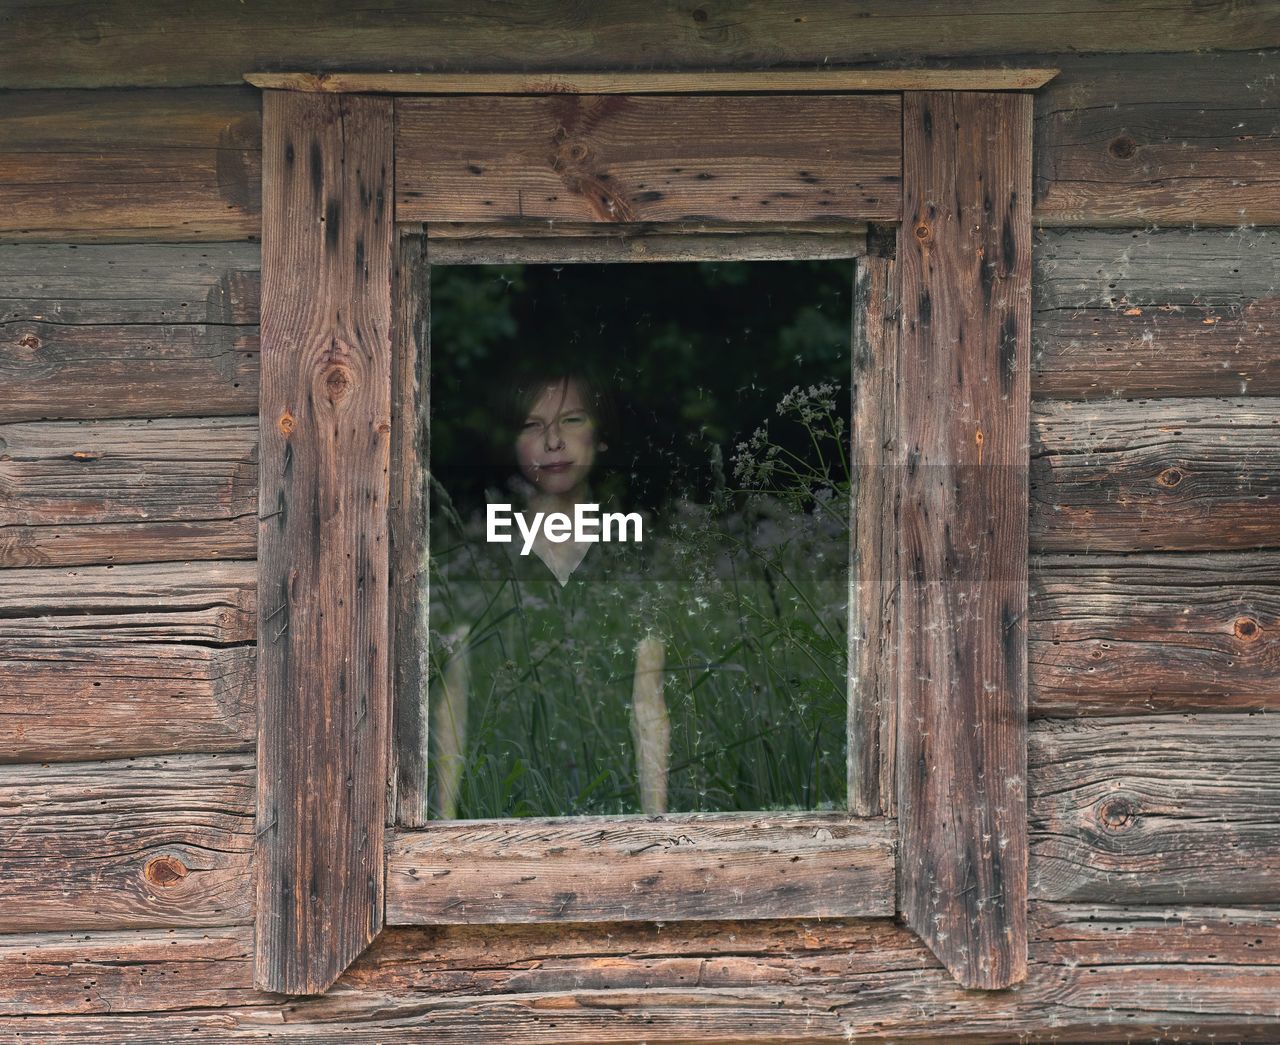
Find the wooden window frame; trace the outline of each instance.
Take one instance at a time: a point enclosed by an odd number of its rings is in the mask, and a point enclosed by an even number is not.
[[[264,89],[262,365],[260,470],[258,823],[255,982],[266,989],[298,995],[324,991],[387,924],[901,915],[964,986],[994,989],[1022,980],[1026,969],[1026,610],[1030,305],[1031,90],[1050,79],[1052,70],[517,76],[255,74],[246,78]],[[851,603],[850,813],[693,815],[425,823],[425,765],[395,764],[393,734],[423,741],[415,703],[392,697],[421,689],[426,543],[420,448],[427,426],[419,389],[428,350],[428,273],[432,258],[697,256],[700,243],[752,258],[823,251],[866,220],[898,227],[896,259],[863,254],[857,262],[853,432],[858,493],[851,536],[857,580]]]

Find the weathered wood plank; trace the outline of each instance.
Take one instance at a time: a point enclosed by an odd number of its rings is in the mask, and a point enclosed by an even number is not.
[[[686,262],[732,260],[749,261],[842,259],[858,256],[865,250],[864,234],[801,234],[702,233],[698,234],[546,237],[524,239],[491,237],[472,239],[431,238],[431,265],[579,262],[605,263]]]
[[[162,244],[21,244],[0,244],[0,323],[25,320],[71,325],[116,324],[190,324],[256,326],[258,321],[260,249],[256,243]]]
[[[896,808],[895,763],[897,720],[897,589],[896,487],[890,482],[892,457],[899,437],[897,411],[898,283],[893,260],[867,256],[856,263],[854,295],[854,327],[851,376],[853,390],[852,451],[857,484],[854,496],[854,525],[850,534],[850,559],[855,585],[849,613],[848,780],[849,811],[858,816],[892,815]]]
[[[259,739],[256,974],[259,985],[287,993],[318,993],[326,988],[382,928],[383,840],[389,772],[388,500],[391,409],[392,270],[394,261],[392,102],[385,98],[268,92],[264,99],[264,200],[262,333],[260,614],[258,635]]]
[[[1040,551],[1184,551],[1280,547],[1280,398],[1224,399],[1174,399],[1092,402],[1038,401],[1032,407],[1031,544]]]
[[[251,916],[253,900],[250,863],[253,845],[253,763],[247,755],[184,755],[97,763],[0,767],[0,829],[6,842],[0,854],[0,932],[19,932],[160,927],[188,927],[244,924]]]
[[[895,95],[602,97],[562,95],[551,97],[411,97],[396,99],[397,218],[403,221],[491,221],[543,219],[613,223],[670,220],[896,220],[899,213],[901,170],[901,102]]]
[[[1269,971],[1280,964],[1280,911],[1273,909],[1209,907],[1188,905],[1102,905],[1035,903],[1031,910],[1031,957],[1033,962],[1106,967],[1149,965],[1183,964],[1197,966],[1254,967],[1256,971]]]
[[[1124,715],[1142,712],[1280,710],[1280,561],[1270,552],[1173,555],[1040,555],[1030,562],[1029,711],[1036,716]]]
[[[40,419],[242,415],[256,412],[258,392],[258,334],[233,327],[181,326],[68,326],[26,322],[3,325],[0,353],[0,378],[7,390],[0,406],[0,422]]]
[[[241,750],[253,744],[256,685],[252,640],[257,632],[254,614],[256,568],[253,563],[237,562],[0,571],[0,673],[7,682],[0,690],[0,756],[2,762],[91,760],[149,753]]]
[[[730,918],[891,916],[895,908],[893,823],[878,819],[856,820],[842,814],[778,814],[729,817],[690,815],[642,818],[584,818],[518,821],[434,822],[423,831],[397,833],[390,844],[387,867],[387,924],[435,924],[493,922],[684,920]]]
[[[1029,745],[1031,889],[1037,899],[1131,903],[1274,903],[1280,894],[1280,728],[1269,715],[1188,716],[1109,719],[1046,720],[1033,725]]]
[[[1062,62],[1063,74],[1037,95],[1036,154],[1036,219],[1043,224],[1075,226],[1177,224],[1237,226],[1280,224],[1280,126],[1275,115],[1280,93],[1275,77],[1275,54],[1263,52],[1250,55],[1134,55],[1073,58]]]
[[[203,418],[196,420],[125,420],[94,422],[23,422],[0,425],[0,487],[6,495],[0,507],[0,566],[214,558],[252,558],[256,555],[257,425],[253,418]]]
[[[391,489],[390,525],[392,558],[390,577],[392,608],[392,692],[394,704],[394,776],[396,801],[392,821],[407,827],[424,827],[429,819],[428,788],[428,682],[430,671],[427,621],[429,557],[425,476],[430,463],[428,386],[430,357],[430,252],[425,234],[402,235],[397,248],[393,339]]]
[[[537,95],[670,94],[805,92],[877,92],[911,90],[1036,90],[1055,76],[1054,68],[870,69],[827,68],[822,70],[634,72],[497,72],[481,73],[247,72],[245,81],[262,88],[312,92],[471,95]]]
[[[195,1008],[213,1009],[264,1002],[269,997],[252,988],[253,938],[251,926],[196,930],[147,930],[58,934],[37,933],[0,936],[0,1017],[79,1013],[157,1012]]]
[[[270,0],[233,12],[215,5],[190,8],[107,0],[88,13],[41,8],[38,15],[17,20],[0,47],[0,87],[164,86],[240,82],[245,71],[271,69],[320,71],[417,70],[480,71],[496,70],[763,69],[790,64],[798,68],[951,56],[1002,56],[1051,48],[1059,53],[1251,50],[1280,46],[1280,16],[1272,2],[1205,6],[1184,0],[1161,7],[1157,16],[1140,0],[1119,0],[1109,6],[1106,20],[1085,0],[1067,0],[1015,9],[994,0],[974,0],[961,14],[929,0],[871,0],[852,11],[840,0],[735,0],[690,8],[641,5],[625,0],[600,0],[580,9],[549,0],[526,1],[517,12],[497,0],[453,0],[426,8],[403,3],[358,10],[332,0],[311,5],[304,20],[288,0]],[[1118,32],[1117,27],[1139,25],[1141,32]]]
[[[1025,95],[907,93],[904,97],[904,219],[898,259],[902,317],[894,474],[900,487],[898,521],[898,722],[899,905],[904,917],[966,987],[1003,988],[1024,978],[1026,965],[1025,799],[1027,548],[1027,425],[1029,397],[1031,104]]]
[[[1079,398],[1129,396],[1280,395],[1280,238],[1270,229],[1233,230],[1041,230],[1034,245],[1032,375],[1033,394],[1038,397]]]
[[[259,252],[255,243],[202,246],[153,244],[84,245],[0,244],[0,377],[7,391],[0,404],[0,421],[40,419],[225,415],[257,413]]]
[[[216,241],[256,236],[260,223],[259,96],[254,88],[160,91],[153,92],[97,91],[89,95],[58,91],[16,91],[7,95],[0,120],[0,192],[8,204],[0,213],[0,238],[7,240],[121,240]]]
[[[1279,1018],[1280,967],[1275,960],[1280,918],[1274,910],[1037,904],[1030,913],[1032,960],[1028,981],[1000,994],[966,991],[956,985],[914,934],[886,919],[652,924],[456,927],[387,930],[325,997],[286,1001],[266,995],[232,1002],[245,988],[245,966],[234,930],[211,934],[202,952],[211,958],[203,983],[192,976],[174,946],[142,932],[85,938],[83,963],[73,965],[64,940],[22,936],[12,950],[0,948],[0,986],[12,985],[42,1016],[10,1020],[0,1026],[18,1039],[150,1041],[193,1036],[237,1040],[264,1037],[327,1042],[526,1040],[540,1042],[941,1040],[967,1042],[1168,1040],[1273,1041]],[[98,958],[111,940],[120,947],[121,961],[107,965]],[[229,1006],[212,1012],[207,1003],[225,990]],[[151,972],[172,974],[172,988]]]

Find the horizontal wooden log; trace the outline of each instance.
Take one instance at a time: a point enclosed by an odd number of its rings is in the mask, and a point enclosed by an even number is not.
[[[1032,558],[1029,644],[1030,712],[1034,716],[1121,715],[1144,712],[1280,710],[1280,562],[1273,553],[1114,555],[1051,555]]]
[[[258,389],[258,334],[231,327],[179,326],[63,326],[40,323],[11,323],[4,326],[0,358],[0,380],[5,383],[6,395],[0,408],[0,421],[75,418],[154,417],[246,414],[256,412]]]
[[[253,899],[251,861],[254,833],[254,768],[249,755],[186,755],[92,763],[0,767],[0,830],[6,842],[0,854],[0,932],[237,925],[251,919]]]
[[[581,70],[809,67],[940,56],[1000,56],[1043,49],[1048,42],[1058,52],[1253,50],[1280,45],[1280,28],[1271,3],[1210,7],[1181,1],[1161,8],[1157,18],[1139,0],[1118,0],[1102,20],[1094,7],[1071,0],[1014,9],[993,0],[974,0],[961,14],[927,0],[873,0],[852,11],[838,0],[776,0],[764,5],[738,0],[689,8],[639,5],[623,0],[602,0],[578,9],[548,0],[523,3],[517,12],[496,0],[456,1],[424,7],[401,4],[355,10],[333,0],[310,5],[305,20],[288,0],[271,0],[235,12],[213,5],[191,9],[109,0],[87,14],[48,9],[15,22],[0,48],[0,87],[83,87],[239,83],[244,72],[265,69],[319,71],[402,70]]]
[[[0,244],[0,378],[7,391],[0,403],[0,420],[252,414],[257,411],[258,349],[259,247],[248,243],[201,246],[154,244],[86,245]]]
[[[537,263],[560,262],[615,263],[735,261],[773,261],[835,259],[851,258],[865,252],[865,234],[717,234],[667,235],[604,237],[527,238],[430,239],[429,261],[432,265]]]
[[[1234,226],[1280,224],[1280,130],[1274,116],[1280,90],[1274,76],[1275,54],[1262,52],[1250,55],[1219,54],[1094,56],[1064,60],[1061,75],[1037,94],[1035,213],[1041,224],[1073,226],[1179,224]]]
[[[887,919],[595,925],[453,927],[387,930],[326,996],[287,1001],[246,991],[245,931],[85,934],[72,941],[53,935],[15,937],[0,945],[0,990],[25,1017],[0,1024],[7,1033],[30,1040],[80,1036],[127,1042],[189,1037],[239,1040],[262,1037],[329,1042],[514,1040],[557,1043],[580,1041],[844,1041],[859,1038],[926,1041],[1005,1042],[1012,1038],[1081,1041],[1157,1039],[1273,1041],[1278,1016],[1280,916],[1271,910],[1035,904],[1030,914],[1032,960],[1027,983],[1000,993],[964,991],[956,986],[915,936]]]
[[[170,560],[202,558],[252,558],[256,555],[257,473],[257,423],[255,418],[204,418],[189,420],[75,422],[26,422],[0,425],[0,485],[7,495],[0,507],[0,565],[19,565]]]
[[[896,95],[631,97],[562,95],[550,97],[407,97],[396,101],[396,220],[465,222],[543,219],[613,223],[698,219],[716,221],[897,220],[901,198],[901,100]]]
[[[429,924],[489,922],[682,920],[716,918],[888,916],[894,912],[893,823],[882,819],[855,820],[843,815],[778,813],[743,816],[676,815],[659,818],[587,818],[517,821],[437,822],[423,830],[398,833],[388,845],[387,924]]]
[[[1280,725],[1268,715],[1215,715],[1105,719],[1045,720],[1032,725],[1029,748],[1031,894],[1036,899],[1126,903],[1275,903],[1280,893]]]
[[[261,206],[260,98],[255,88],[144,92],[107,91],[88,93],[19,90],[6,95],[0,126],[0,188],[7,205],[0,213],[0,238],[9,241],[107,240],[212,241],[247,238],[259,233]]]
[[[91,760],[149,753],[227,751],[251,748],[255,737],[256,674],[253,647],[256,567],[253,562],[193,563],[0,571],[0,673],[7,681],[0,689],[0,762]]]
[[[195,1008],[211,1009],[262,1002],[267,997],[252,987],[253,928],[249,926],[196,930],[186,929],[17,934],[0,936],[0,1017],[43,1014],[149,1012]]]
[[[1090,230],[1042,230],[1034,244],[1032,394],[1048,398],[1096,398],[1120,396],[1280,395],[1280,243],[1272,229],[1210,230],[1138,231]]]
[[[456,95],[595,95],[618,94],[792,93],[879,92],[915,90],[1024,91],[1039,89],[1055,76],[1056,68],[893,69],[826,69],[819,70],[727,71],[534,73],[512,72],[471,73],[251,72],[243,78],[256,87],[314,93],[362,93]]]
[[[1280,398],[1201,399],[1086,402],[1044,401],[1032,403],[1031,547],[1043,551],[1183,551],[1280,547]]]
[[[0,244],[0,324],[21,320],[71,325],[156,324],[226,326],[257,326],[259,310],[260,245],[246,242],[197,244]]]

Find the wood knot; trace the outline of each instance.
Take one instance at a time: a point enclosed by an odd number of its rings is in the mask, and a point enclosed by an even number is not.
[[[1184,478],[1184,474],[1176,467],[1172,467],[1164,470],[1157,476],[1157,482],[1161,485],[1167,488],[1172,488],[1177,486]]]
[[[1112,830],[1121,830],[1131,825],[1138,814],[1138,808],[1131,800],[1125,797],[1116,797],[1103,802],[1098,811],[1098,817],[1101,824],[1105,827]]]
[[[144,868],[144,878],[151,885],[162,888],[172,886],[184,879],[189,873],[189,869],[178,858],[168,855],[163,855],[148,861]]]
[[[292,434],[296,427],[296,420],[290,412],[286,411],[280,418],[278,422],[278,430],[287,438]]]
[[[931,237],[931,228],[927,223],[921,222],[914,227],[914,234],[917,239],[923,242]]]
[[[1261,635],[1261,629],[1256,620],[1243,615],[1235,620],[1233,630],[1236,637],[1244,641],[1253,642]]]
[[[24,348],[33,351],[38,350],[41,346],[41,340],[35,335],[29,333],[19,339],[18,344]]]
[[[1129,159],[1134,155],[1137,149],[1137,143],[1131,136],[1122,135],[1111,142],[1107,148],[1110,155],[1118,159]]]
[[[704,23],[708,20],[708,14],[706,10],[702,8],[697,8],[692,13],[692,17],[695,22]]]
[[[377,423],[376,430],[380,435],[389,435],[391,427],[389,421],[384,420]]]
[[[102,457],[102,453],[98,451],[92,451],[83,450],[73,452],[71,456],[74,460],[81,461],[94,461],[98,460]]]
[[[341,364],[333,364],[326,371],[324,381],[327,396],[332,403],[337,403],[349,393],[352,382],[348,368]]]

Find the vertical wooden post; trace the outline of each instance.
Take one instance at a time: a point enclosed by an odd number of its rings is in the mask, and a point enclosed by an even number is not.
[[[428,401],[430,312],[428,243],[425,228],[400,235],[395,280],[393,344],[394,396],[392,445],[391,568],[394,717],[395,721],[393,748],[396,805],[391,820],[405,827],[424,827],[428,821],[428,705],[429,653],[427,623],[429,580],[429,537],[425,475],[429,460],[429,430]]]
[[[856,816],[894,815],[896,808],[895,782],[891,774],[896,743],[897,646],[896,493],[892,463],[897,447],[896,387],[898,338],[895,261],[868,255],[857,260],[854,288],[852,374],[853,389],[852,454],[855,481],[851,536],[852,589],[849,613],[848,808]]]
[[[258,670],[259,688],[256,984],[271,991],[305,995],[325,990],[376,935],[382,926],[389,703],[387,543],[393,221],[392,101],[387,98],[268,91],[264,93],[262,343]]]
[[[900,831],[899,904],[908,925],[921,936],[965,987],[1005,988],[1026,974],[1026,663],[1031,185],[1031,97],[1017,94],[907,92],[904,99],[904,212],[899,261],[902,319],[899,367],[899,565],[900,587],[898,806]]]

